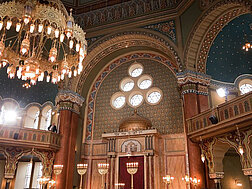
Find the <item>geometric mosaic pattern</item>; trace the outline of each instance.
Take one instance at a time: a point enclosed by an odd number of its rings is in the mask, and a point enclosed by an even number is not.
[[[129,116],[134,112],[134,108],[127,105],[122,109],[118,110],[113,109],[110,105],[111,96],[118,90],[119,83],[123,78],[128,76],[128,67],[136,60],[144,66],[144,70],[143,74],[151,75],[155,80],[153,83],[153,87],[158,87],[164,92],[163,100],[157,105],[153,106],[144,102],[137,110],[139,114],[151,120],[153,127],[157,128],[160,133],[179,133],[183,132],[182,112],[176,77],[169,67],[172,65],[168,62],[163,62],[153,55],[141,53],[142,54],[137,53],[129,57],[135,57],[135,59],[123,58],[123,62],[117,64],[113,63],[106,68],[95,83],[88,99],[87,133],[86,140],[95,139],[101,139],[101,134],[105,132],[111,132],[118,131],[120,120]],[[141,58],[141,56],[146,56],[145,58]],[[91,135],[93,132],[93,138]]]
[[[176,33],[175,20],[168,20],[170,21],[166,21],[158,23],[145,26],[144,27],[144,28],[153,30],[159,32],[164,35],[166,36],[175,43],[176,43]]]

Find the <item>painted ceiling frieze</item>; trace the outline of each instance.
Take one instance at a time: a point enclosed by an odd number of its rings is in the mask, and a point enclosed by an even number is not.
[[[149,1],[143,0],[133,0],[131,1],[130,1],[119,4],[112,6],[107,7],[81,14],[75,16],[77,23],[78,23],[84,28],[88,28],[94,26],[101,25],[105,23],[109,23],[123,20],[135,17],[144,15],[148,15],[155,12],[164,10],[176,8],[181,2],[183,0],[147,0]]]
[[[153,30],[159,32],[164,35],[166,36],[175,43],[176,43],[177,39],[176,38],[176,31],[175,20],[168,20],[170,21],[166,21],[162,22],[149,25],[143,27],[143,28]]]
[[[87,40],[88,46],[90,46],[95,42],[103,37],[105,35],[99,35],[101,36],[90,37],[92,38],[87,38]]]

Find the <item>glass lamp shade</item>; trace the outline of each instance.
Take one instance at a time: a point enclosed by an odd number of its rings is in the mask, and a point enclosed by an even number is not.
[[[104,175],[108,173],[109,165],[110,164],[103,163],[99,163],[98,166],[98,172],[102,175]]]
[[[21,45],[20,52],[22,55],[27,55],[29,51],[30,46],[30,42],[28,38],[26,38],[22,41]]]
[[[54,169],[53,170],[55,175],[57,175],[61,174],[61,173],[63,169],[63,165],[54,165]]]
[[[83,175],[86,173],[88,165],[86,164],[77,164],[77,170],[78,174]]]
[[[49,61],[53,63],[54,62],[56,62],[57,54],[57,48],[53,47],[53,49],[52,47],[49,53]]]

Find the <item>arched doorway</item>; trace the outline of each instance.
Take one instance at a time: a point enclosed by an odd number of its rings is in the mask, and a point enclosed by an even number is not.
[[[242,167],[240,160],[240,155],[236,152],[234,148],[230,148],[225,154],[223,160],[222,159],[224,173],[224,177],[221,181],[222,188],[234,189],[243,188],[245,189],[250,188],[249,178],[243,174]]]
[[[38,180],[38,179],[42,177],[42,170],[43,168],[42,163],[38,157],[31,155],[25,155],[20,158],[17,164],[16,176],[15,177],[15,184],[14,189],[19,189],[40,188],[40,186]]]

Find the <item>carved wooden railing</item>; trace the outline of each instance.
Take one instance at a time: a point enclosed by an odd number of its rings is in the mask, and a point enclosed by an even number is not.
[[[60,141],[61,137],[59,134],[48,131],[40,130],[36,129],[24,128],[9,126],[1,126],[0,124],[0,145],[5,145],[20,146],[30,148],[44,149],[51,150],[58,150],[60,147]]]
[[[212,109],[207,110],[191,118],[186,120],[188,134],[191,138],[195,138],[199,139],[199,135],[204,138],[210,137],[210,135],[214,135],[221,134],[228,131],[235,129],[237,124],[240,127],[251,126],[252,116],[252,92],[248,93],[248,94],[240,96],[225,103],[221,104],[217,107]],[[213,115],[218,119],[218,123],[214,124],[208,119]]]

